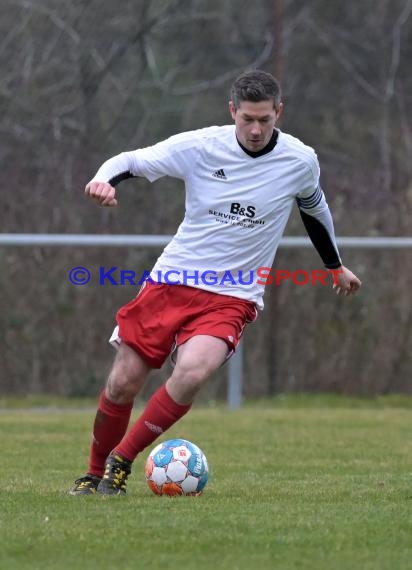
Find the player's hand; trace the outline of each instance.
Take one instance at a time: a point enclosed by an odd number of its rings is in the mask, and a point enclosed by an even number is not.
[[[333,270],[333,277],[334,281],[333,288],[338,295],[342,294],[345,295],[355,295],[360,288],[362,284],[361,282],[355,274],[347,268],[342,265],[339,269]]]
[[[100,182],[91,182],[86,185],[85,190],[85,194],[89,196],[94,199],[102,206],[110,207],[117,206],[118,203],[115,197],[116,192],[115,188],[108,183]]]

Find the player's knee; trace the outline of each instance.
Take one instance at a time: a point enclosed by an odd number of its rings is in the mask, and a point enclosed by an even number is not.
[[[183,363],[176,367],[173,374],[178,382],[183,385],[195,387],[200,387],[207,379],[209,375],[209,372],[206,364],[199,363],[195,365],[193,365],[189,362]]]
[[[144,371],[138,365],[139,363],[134,360],[130,354],[118,354],[108,378],[107,387],[108,396],[113,401],[118,403],[132,401],[137,394],[145,379]]]
[[[120,403],[132,401],[135,397],[138,391],[138,386],[136,382],[132,377],[116,373],[116,371],[112,371],[107,382],[107,391],[109,399],[116,403]]]

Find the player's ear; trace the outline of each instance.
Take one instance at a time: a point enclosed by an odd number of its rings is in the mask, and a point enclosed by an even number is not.
[[[235,120],[236,112],[236,108],[233,101],[229,101],[229,110],[233,120]]]
[[[284,106],[282,102],[280,102],[278,107],[277,114],[276,122],[278,122],[280,119],[283,113]]]

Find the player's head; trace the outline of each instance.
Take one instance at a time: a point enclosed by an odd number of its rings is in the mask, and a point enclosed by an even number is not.
[[[252,70],[241,74],[234,82],[231,89],[231,100],[236,108],[240,107],[241,103],[245,101],[252,102],[271,101],[274,108],[279,109],[281,102],[281,90],[278,82],[271,74],[261,70]]]
[[[271,138],[275,125],[283,110],[280,87],[276,79],[269,73],[259,70],[253,70],[242,74],[235,81],[231,90],[231,99],[229,103],[229,110],[235,122],[237,136],[242,145],[252,151],[258,151],[264,148]]]

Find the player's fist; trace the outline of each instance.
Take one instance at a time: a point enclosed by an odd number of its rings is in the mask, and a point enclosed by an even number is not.
[[[101,206],[105,206],[110,207],[117,206],[117,200],[115,197],[116,192],[115,188],[108,183],[102,182],[91,182],[86,185],[85,190],[85,194],[96,200]]]
[[[333,288],[337,294],[352,295],[357,293],[360,288],[362,284],[356,275],[347,268],[343,266],[339,267],[341,268],[335,270],[331,270],[332,273],[334,273],[334,283]]]

